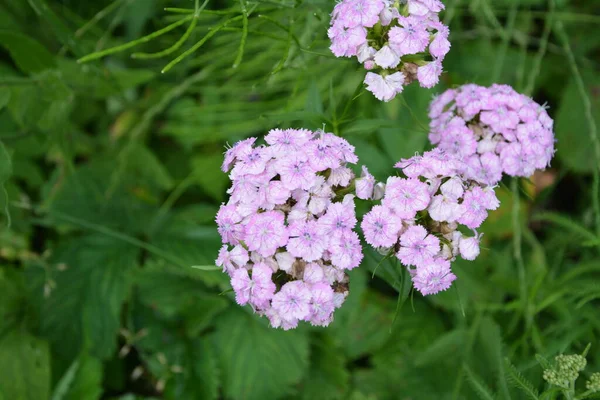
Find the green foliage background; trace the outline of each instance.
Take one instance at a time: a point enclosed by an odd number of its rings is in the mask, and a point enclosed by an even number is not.
[[[580,352],[591,342],[587,372],[600,371],[600,204],[598,125],[600,121],[600,2],[593,0],[472,0],[447,0],[443,17],[451,27],[452,50],[444,63],[443,82],[432,91],[410,85],[402,96],[387,104],[379,103],[361,86],[364,73],[354,60],[334,58],[329,52],[326,33],[333,2],[322,0],[210,0],[199,15],[163,11],[165,7],[195,8],[192,0],[0,0],[0,400],[174,399],[355,399],[560,399],[560,393],[536,394],[546,389],[535,353],[550,357],[561,352]],[[498,190],[503,204],[484,225],[484,250],[476,262],[456,262],[456,289],[426,299],[412,292],[400,266],[366,249],[364,265],[351,272],[351,295],[328,329],[305,326],[290,332],[268,329],[265,320],[234,304],[225,275],[216,270],[189,268],[193,265],[212,266],[220,243],[213,219],[229,181],[219,169],[225,144],[278,127],[327,128],[354,143],[360,158],[380,180],[393,173],[393,162],[427,148],[427,105],[434,93],[466,82],[507,83],[547,104],[556,123],[557,153],[551,168],[530,180],[504,181]],[[77,59],[151,34],[187,17],[169,32],[103,58],[77,64]],[[159,71],[210,32],[215,35],[163,75]],[[161,52],[179,41],[181,46],[163,58],[130,57],[133,52]]]

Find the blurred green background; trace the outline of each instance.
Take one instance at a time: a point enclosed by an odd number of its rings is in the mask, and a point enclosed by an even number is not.
[[[412,85],[392,103],[380,103],[362,88],[364,73],[354,60],[334,58],[328,50],[327,30],[333,1],[311,0],[209,1],[197,19],[164,7],[195,8],[192,0],[0,0],[0,400],[120,399],[355,399],[563,399],[557,391],[538,396],[546,388],[536,354],[550,358],[562,352],[579,353],[591,342],[587,368],[576,387],[583,392],[586,375],[600,370],[600,196],[597,127],[600,121],[600,0],[447,0],[442,18],[450,25],[452,49],[444,64],[443,82],[431,91]],[[506,83],[548,105],[555,122],[558,151],[550,169],[527,180],[504,180],[498,190],[503,205],[486,221],[482,255],[474,262],[455,262],[458,279],[452,290],[426,298],[408,291],[397,263],[385,261],[365,246],[365,261],[351,273],[350,296],[328,329],[305,326],[289,332],[267,328],[266,322],[233,302],[225,274],[190,268],[194,265],[213,265],[220,243],[213,217],[226,196],[228,177],[219,170],[225,144],[278,127],[324,128],[346,137],[355,146],[360,159],[381,181],[391,174],[393,162],[427,148],[427,106],[434,93],[468,82],[481,84]],[[82,64],[76,59],[145,37],[135,46]],[[163,75],[161,69],[208,34],[213,37]],[[164,52],[159,59],[133,53]],[[173,23],[171,31],[152,35]]]

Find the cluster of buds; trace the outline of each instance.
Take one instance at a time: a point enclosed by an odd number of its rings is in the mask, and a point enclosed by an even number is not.
[[[491,185],[498,183],[502,178],[503,173],[511,176],[530,177],[536,169],[545,169],[549,164],[554,152],[553,122],[544,108],[525,95],[519,94],[511,86],[495,84],[488,88],[469,83],[456,89],[447,90],[431,103],[429,113],[431,119],[429,139],[437,147],[464,159],[466,167],[464,174],[471,179],[476,179]]]
[[[314,325],[325,326],[332,322],[334,310],[342,305],[348,293],[348,279],[345,271],[357,267],[362,259],[362,248],[357,233],[353,230],[357,222],[353,194],[355,176],[346,164],[358,162],[353,147],[345,140],[330,133],[291,129],[284,130],[274,129],[265,136],[266,145],[255,146],[256,139],[252,138],[239,142],[226,152],[222,170],[229,173],[232,184],[228,203],[222,205],[217,215],[216,220],[223,243],[217,262],[229,276],[239,305],[250,304],[257,313],[268,317],[273,327],[295,328],[299,321],[307,321]]]
[[[543,371],[543,377],[548,383],[565,389],[569,389],[571,385],[578,377],[580,372],[584,370],[587,364],[586,358],[581,355],[562,355],[562,354],[555,357],[555,367],[551,369],[547,369]]]
[[[500,205],[493,188],[474,180],[468,179],[460,172],[464,169],[459,159],[439,149],[434,150],[401,161],[394,166],[401,169],[404,177],[391,177],[387,179],[384,195],[380,205],[374,206],[364,218],[361,226],[368,244],[376,248],[383,254],[394,255],[409,269],[414,287],[424,295],[434,294],[449,288],[456,277],[451,271],[450,264],[458,255],[467,260],[474,260],[479,254],[479,243],[481,235],[475,231],[487,217],[488,211],[495,209]],[[466,237],[458,230],[460,224],[474,231],[474,236]]]
[[[368,71],[364,82],[378,100],[389,101],[403,91],[403,87],[417,79],[424,88],[430,88],[436,85],[442,72],[442,61],[450,50],[449,29],[439,19],[438,14],[445,6],[438,0],[343,0],[334,7],[328,35],[332,43],[330,49],[338,57],[356,57]]]

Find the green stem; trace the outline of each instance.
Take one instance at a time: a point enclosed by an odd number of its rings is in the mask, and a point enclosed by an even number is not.
[[[222,22],[214,28],[208,33],[198,42],[193,46],[168,64],[162,69],[161,73],[165,73],[167,72],[180,62],[196,51],[222,28],[232,22],[242,19],[244,17],[241,15],[239,16],[233,17]]]
[[[173,30],[194,18],[195,16],[191,15],[185,17],[180,20],[173,23],[164,28],[138,39],[124,44],[87,55],[77,60],[78,63],[82,63],[90,61],[101,58],[105,56],[123,51],[136,46],[140,44],[148,42],[160,36]]]
[[[161,58],[165,56],[169,55],[179,49],[188,39],[191,35],[198,22],[199,17],[202,12],[208,3],[209,0],[205,0],[202,6],[198,7],[199,0],[196,0],[196,10],[193,17],[192,21],[188,27],[186,31],[178,41],[170,47],[162,51],[154,53],[135,53],[131,55],[132,58],[141,59],[150,59]]]
[[[248,34],[248,12],[244,0],[239,0],[243,19],[242,28],[242,35],[236,58],[233,64],[232,68],[237,68],[240,64],[242,60],[245,46]]]

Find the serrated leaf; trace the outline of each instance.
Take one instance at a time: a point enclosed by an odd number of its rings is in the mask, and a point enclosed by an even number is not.
[[[102,358],[108,358],[116,350],[117,336],[120,325],[121,307],[128,294],[129,286],[128,271],[135,267],[138,254],[138,249],[115,239],[98,235],[90,235],[67,241],[56,249],[52,260],[53,264],[64,264],[67,270],[57,272],[53,277],[54,288],[44,297],[44,288],[46,281],[44,270],[38,267],[30,267],[28,271],[30,275],[28,281],[32,294],[37,300],[41,324],[41,332],[52,343],[54,351],[67,360],[72,360],[84,349],[88,349],[92,355]]]
[[[12,31],[0,30],[0,45],[7,49],[15,63],[24,73],[34,73],[43,71],[54,67],[55,63],[54,58],[47,49],[38,42],[27,35],[17,32]]]
[[[0,398],[26,400],[45,400],[49,398],[50,390],[50,360],[48,347],[46,342],[31,335],[21,327],[0,334]]]
[[[218,351],[220,362],[223,372],[223,386],[226,397],[235,399],[248,400],[278,399],[292,392],[292,386],[300,381],[304,375],[308,366],[309,346],[308,339],[305,334],[297,330],[286,332],[268,327],[263,321],[258,321],[256,317],[236,307],[219,317],[215,334],[215,345]]]
[[[535,388],[533,384],[518,371],[515,366],[511,364],[507,357],[505,359],[505,363],[507,374],[508,381],[515,387],[521,390],[529,398],[533,400],[538,400],[539,398],[538,392]]]

